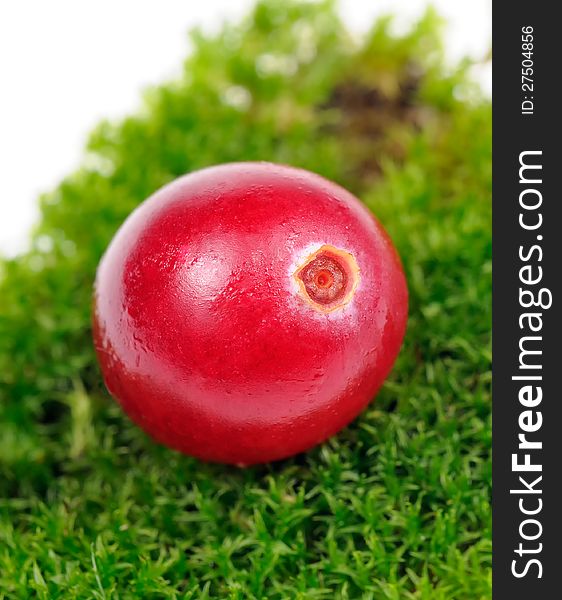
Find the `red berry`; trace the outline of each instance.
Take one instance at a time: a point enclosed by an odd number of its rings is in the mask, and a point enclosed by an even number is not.
[[[314,174],[289,167],[265,163],[236,163],[207,169],[182,177],[161,189],[136,209],[116,234],[100,264],[95,285],[94,326],[95,345],[107,387],[131,418],[160,442],[200,459],[245,465],[280,459],[311,448],[350,423],[375,395],[392,366],[400,348],[407,320],[407,289],[400,261],[387,234],[361,203],[344,189]]]

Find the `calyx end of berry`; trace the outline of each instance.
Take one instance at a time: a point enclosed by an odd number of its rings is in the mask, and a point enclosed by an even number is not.
[[[359,269],[356,259],[351,253],[326,244],[305,258],[293,275],[298,287],[301,297],[314,309],[323,313],[330,313],[342,308],[350,302],[354,295],[359,282]]]

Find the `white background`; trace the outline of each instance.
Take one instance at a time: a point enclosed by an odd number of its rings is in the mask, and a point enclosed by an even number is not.
[[[239,19],[254,4],[253,0],[68,0],[13,0],[0,3],[0,252],[11,256],[25,249],[29,230],[37,218],[36,198],[40,192],[48,190],[79,163],[87,132],[103,117],[119,117],[135,109],[139,102],[139,91],[146,85],[159,83],[176,75],[189,48],[187,30],[199,24],[207,31],[217,30],[225,19]],[[480,59],[489,51],[491,40],[491,0],[434,0],[431,4],[447,19],[446,42],[448,56],[452,62],[467,54]],[[340,13],[351,29],[359,35],[382,13],[396,14],[398,28],[405,27],[422,14],[428,3],[424,0],[340,0]],[[473,73],[487,91],[491,93],[491,68],[485,68]]]

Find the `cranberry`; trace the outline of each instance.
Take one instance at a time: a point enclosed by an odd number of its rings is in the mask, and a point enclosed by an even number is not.
[[[266,163],[237,163],[210,168],[181,177],[154,194],[134,211],[114,237],[100,264],[94,294],[94,341],[106,385],[130,417],[158,441],[200,459],[246,465],[284,458],[308,449],[329,437],[353,420],[374,396],[393,365],[403,338],[407,317],[407,288],[399,259],[387,234],[363,205],[347,191],[317,175],[302,170]]]

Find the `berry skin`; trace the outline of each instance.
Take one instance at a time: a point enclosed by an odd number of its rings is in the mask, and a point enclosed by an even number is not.
[[[330,437],[355,418],[374,396],[390,371],[401,346],[407,319],[407,287],[397,252],[379,223],[355,197],[335,184],[307,171],[268,163],[234,163],[206,169],[184,176],[159,190],[130,215],[112,241],[100,263],[95,283],[93,325],[95,347],[107,388],[131,418],[159,442],[200,459],[245,466],[280,459],[308,449]]]

